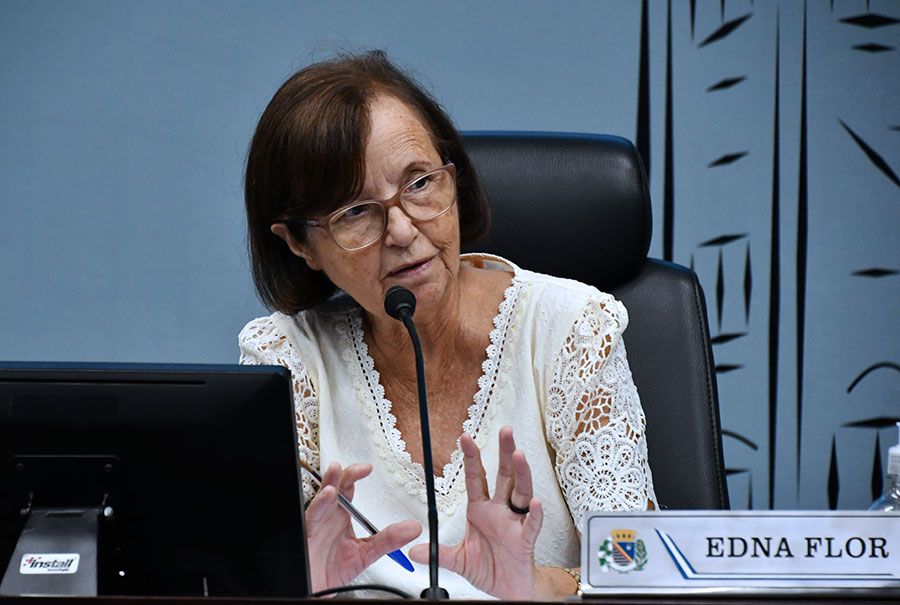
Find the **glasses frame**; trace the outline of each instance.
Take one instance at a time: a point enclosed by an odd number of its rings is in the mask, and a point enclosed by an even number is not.
[[[413,222],[422,223],[436,219],[445,214],[454,206],[453,202],[445,209],[434,216],[427,219],[421,219],[411,216],[401,201],[401,193],[415,182],[439,172],[444,171],[449,174],[456,190],[456,167],[451,161],[444,165],[420,175],[408,181],[390,197],[382,200],[372,199],[358,201],[341,207],[318,219],[297,218],[287,219],[284,222],[300,225],[320,228],[326,231],[334,242],[345,251],[352,252],[367,248],[378,242],[384,235],[387,229],[387,211],[394,206],[399,206],[402,212]],[[370,242],[364,245],[352,248],[348,248],[339,243],[331,231],[333,221],[341,214],[355,207],[372,203],[380,204],[385,209],[385,218],[381,233]]]

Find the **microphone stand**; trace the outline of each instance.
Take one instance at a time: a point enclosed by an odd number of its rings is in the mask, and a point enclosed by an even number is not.
[[[385,298],[385,308],[392,317],[403,322],[411,338],[415,355],[420,420],[423,449],[423,463],[426,487],[429,533],[429,568],[430,586],[422,591],[421,598],[429,600],[449,599],[449,593],[438,585],[438,522],[435,492],[432,453],[428,414],[424,359],[419,339],[412,318],[415,307],[415,297],[410,291],[399,286],[394,286],[388,292]]]

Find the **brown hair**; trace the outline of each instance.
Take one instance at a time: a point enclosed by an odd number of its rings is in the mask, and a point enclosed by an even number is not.
[[[294,255],[283,240],[269,231],[272,224],[290,218],[322,216],[359,195],[365,178],[365,149],[369,132],[369,103],[377,94],[393,96],[415,111],[431,135],[440,157],[456,165],[461,244],[471,243],[489,231],[490,211],[483,189],[454,125],[443,109],[408,75],[393,65],[382,50],[363,54],[342,56],[306,67],[291,76],[277,91],[261,116],[249,150],[245,179],[245,199],[248,222],[248,244],[255,286],[262,302],[270,308],[290,315],[321,303],[335,291],[335,287],[323,272],[311,270],[304,260]],[[306,228],[292,228],[291,234],[301,243],[306,241]]]

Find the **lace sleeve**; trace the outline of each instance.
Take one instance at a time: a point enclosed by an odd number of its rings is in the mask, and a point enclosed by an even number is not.
[[[278,330],[276,323],[271,317],[254,319],[244,327],[239,335],[240,353],[239,364],[250,365],[280,365],[290,370],[292,377],[295,418],[300,457],[318,471],[320,465],[319,448],[318,411],[319,403],[314,387],[303,364],[287,337]],[[301,473],[303,480],[303,493],[305,502],[311,499],[316,490],[306,473]]]
[[[622,334],[629,320],[624,306],[611,297],[589,301],[571,328],[562,350],[557,355],[550,384],[547,408],[545,412],[547,437],[556,454],[555,466],[558,480],[576,525],[584,511],[630,511],[647,509],[648,500],[656,504],[648,462],[644,415],[628,364]]]

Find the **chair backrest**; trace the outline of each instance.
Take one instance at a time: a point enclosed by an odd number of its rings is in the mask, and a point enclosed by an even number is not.
[[[632,143],[619,137],[577,134],[506,132],[466,132],[463,140],[486,190],[495,217],[490,235],[469,249],[495,253],[531,270],[579,280],[615,295],[629,310],[629,326],[624,336],[630,365],[646,416],[649,456],[659,505],[671,509],[726,509],[729,505],[722,450],[717,391],[703,292],[694,272],[679,265],[647,257],[652,231],[651,208],[644,167]]]

